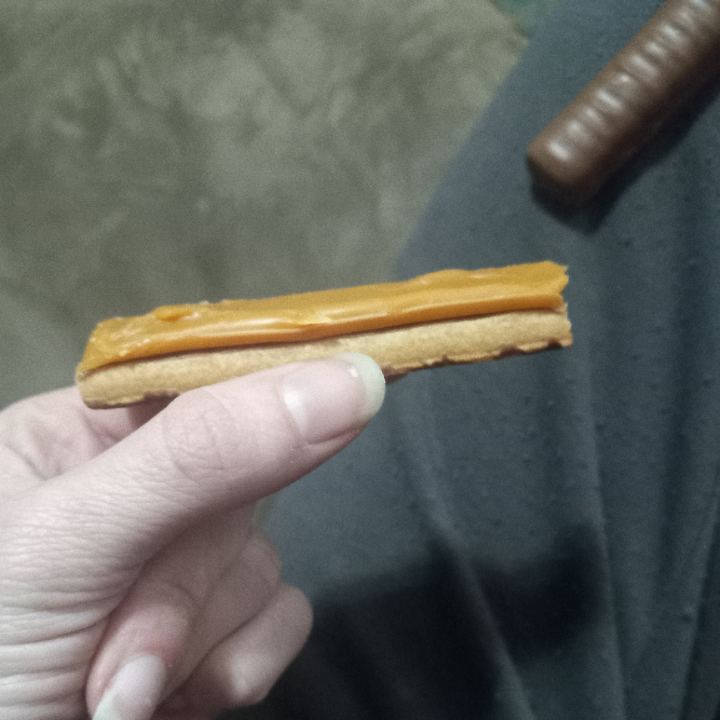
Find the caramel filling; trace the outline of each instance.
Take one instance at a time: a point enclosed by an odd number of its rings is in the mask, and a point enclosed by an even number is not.
[[[338,335],[383,329],[412,324],[519,310],[563,307],[561,292],[567,283],[566,268],[550,261],[499,268],[475,270],[444,270],[417,277],[407,281],[305,293],[265,299],[243,300],[228,300],[217,303],[163,306],[143,316],[111,319],[101,322],[92,333],[77,371],[86,372],[113,363],[171,353],[236,346],[284,342],[300,342]]]

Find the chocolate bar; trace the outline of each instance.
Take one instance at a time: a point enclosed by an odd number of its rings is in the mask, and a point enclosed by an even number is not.
[[[573,102],[560,112],[527,148],[527,162],[536,185],[565,204],[579,206],[593,198],[616,171],[653,138],[666,122],[720,70],[720,0],[668,0],[638,33],[581,92]]]

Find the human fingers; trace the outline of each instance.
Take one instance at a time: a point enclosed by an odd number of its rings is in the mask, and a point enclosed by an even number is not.
[[[160,709],[156,720],[176,719],[178,712],[197,713],[201,716],[216,713],[227,708],[251,705],[262,700],[304,645],[312,626],[312,612],[309,602],[299,590],[287,585],[282,585],[269,604],[253,619],[217,645],[207,656],[184,685],[176,691]]]
[[[94,708],[118,671],[135,657],[158,657],[166,671],[157,692],[179,686],[212,647],[259,612],[276,591],[280,581],[280,562],[275,548],[261,532],[252,528],[250,508],[239,512],[234,511],[186,533],[169,548],[150,562],[112,617],[96,655],[87,684],[88,706]]]
[[[0,412],[0,491],[5,498],[12,492],[28,489],[49,478],[59,475],[88,461],[134,431],[167,405],[167,400],[152,401],[136,407],[115,409],[104,412],[93,411],[84,404],[76,388],[72,387],[38,395],[18,402]]]
[[[23,552],[28,551],[27,543],[41,542],[44,561],[54,566],[62,561],[66,576],[85,575],[90,561],[98,573],[136,572],[156,551],[184,529],[228,507],[248,504],[301,477],[347,444],[377,410],[384,395],[384,380],[377,364],[362,355],[343,355],[327,360],[284,366],[184,394],[128,437],[84,465],[39,486],[27,508],[14,508],[13,523],[23,529]],[[68,558],[67,539],[73,538],[73,553]],[[31,531],[41,527],[41,538]]]

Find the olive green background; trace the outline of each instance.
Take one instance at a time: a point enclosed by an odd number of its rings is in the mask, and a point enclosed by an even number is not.
[[[0,0],[0,404],[70,383],[87,336],[96,322],[108,316],[144,313],[160,304],[239,297],[256,297],[388,279],[394,259],[432,189],[478,115],[525,46],[525,35],[516,15],[486,0],[133,0]]]

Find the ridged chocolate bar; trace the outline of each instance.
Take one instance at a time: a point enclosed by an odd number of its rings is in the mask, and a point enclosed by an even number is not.
[[[654,136],[667,121],[720,70],[720,0],[668,0],[621,52],[619,52],[578,96],[536,137],[527,150],[527,161],[536,185],[566,204],[580,205],[590,200],[619,168]]]

